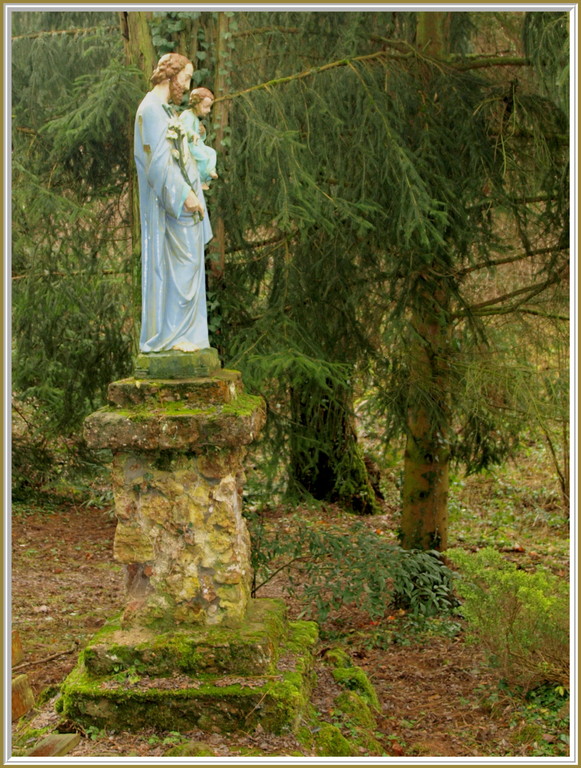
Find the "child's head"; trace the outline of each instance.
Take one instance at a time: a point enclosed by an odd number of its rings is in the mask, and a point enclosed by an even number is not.
[[[214,99],[214,95],[208,88],[202,87],[192,89],[189,99],[189,105],[192,109],[195,115],[202,118],[208,115],[212,107]]]

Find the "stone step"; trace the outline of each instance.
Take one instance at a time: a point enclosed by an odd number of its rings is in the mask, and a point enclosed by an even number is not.
[[[88,445],[94,449],[108,448],[114,451],[136,450],[141,451],[163,451],[198,452],[212,448],[219,449],[248,445],[254,441],[265,423],[266,417],[264,402],[260,397],[244,394],[229,403],[199,407],[183,401],[155,405],[146,403],[141,406],[123,407],[107,406],[90,415],[84,422],[84,435]]]
[[[181,402],[193,407],[224,404],[234,401],[243,390],[242,379],[239,371],[221,370],[210,377],[183,379],[149,379],[129,378],[113,382],[108,386],[108,400],[111,405],[122,407],[142,405],[146,403],[152,407],[170,403]]]
[[[164,633],[142,627],[126,630],[121,629],[119,623],[110,622],[85,649],[82,656],[88,674],[95,677],[118,674],[123,675],[124,671],[132,669],[142,673],[146,670],[148,677],[165,677],[173,674],[206,675],[261,675],[274,673],[280,645],[285,641],[288,628],[285,604],[277,599],[250,600],[245,620],[238,626],[187,627]]]
[[[151,677],[146,674],[129,674],[121,681],[118,676],[92,677],[81,661],[62,686],[62,697],[56,704],[64,716],[85,727],[92,726],[119,731],[125,730],[134,731],[152,727],[164,730],[189,730],[193,728],[221,732],[252,731],[259,723],[265,731],[275,733],[297,728],[306,710],[313,681],[314,652],[318,633],[314,622],[290,622],[288,638],[281,646],[281,653],[273,673],[269,675],[236,675],[220,676],[175,674],[168,677]]]

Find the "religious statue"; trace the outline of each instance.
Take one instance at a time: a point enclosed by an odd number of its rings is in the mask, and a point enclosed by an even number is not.
[[[141,352],[148,353],[172,350],[191,352],[209,347],[205,284],[204,248],[212,237],[198,168],[188,149],[187,137],[182,123],[171,103],[178,107],[190,85],[194,65],[185,57],[171,52],[160,59],[151,77],[152,88],[138,107],[135,123],[134,151],[139,187],[142,250],[142,322],[140,342]]]
[[[189,99],[189,109],[184,110],[180,116],[187,134],[189,150],[197,164],[203,189],[209,189],[208,184],[211,180],[219,178],[216,169],[216,162],[217,154],[215,150],[205,144],[206,130],[201,120],[210,113],[214,99],[213,93],[205,87],[198,87],[191,91]]]

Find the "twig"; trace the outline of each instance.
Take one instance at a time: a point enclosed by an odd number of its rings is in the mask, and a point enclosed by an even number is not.
[[[78,647],[75,643],[69,650],[60,652],[38,660],[34,661],[30,661],[21,663],[13,667],[11,671],[17,671],[21,669],[51,661],[58,658],[72,653],[77,650]]]

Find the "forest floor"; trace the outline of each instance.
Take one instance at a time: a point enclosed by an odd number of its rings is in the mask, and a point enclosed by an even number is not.
[[[322,645],[341,645],[372,680],[381,702],[377,736],[387,757],[567,756],[568,719],[566,693],[560,706],[539,704],[510,693],[499,682],[480,648],[468,644],[462,619],[435,621],[414,630],[403,610],[394,610],[381,621],[370,621],[348,606],[321,625]],[[123,608],[123,569],[112,560],[112,541],[116,523],[106,493],[97,504],[95,490],[66,488],[63,492],[48,491],[13,504],[12,541],[12,626],[19,631],[25,655],[18,671],[29,675],[37,701],[34,710],[13,725],[14,754],[24,754],[37,741],[33,729],[59,725],[54,706],[59,687],[76,662],[78,653],[105,622]],[[569,528],[544,448],[531,444],[514,463],[468,478],[452,478],[450,509],[450,546],[475,551],[489,545],[528,571],[542,565],[566,580],[569,573]],[[273,736],[259,729],[239,735],[214,733],[142,731],[134,734],[90,730],[81,732],[81,742],[66,757],[160,757],[186,741],[203,742],[215,757],[310,755],[291,735]],[[264,511],[265,520],[276,526],[291,525],[293,514],[326,525],[347,526],[354,519],[331,504],[290,510],[279,507]],[[395,473],[385,472],[383,514],[362,520],[378,535],[396,541],[398,511]],[[286,595],[287,577],[283,571],[260,590],[257,597],[285,596],[292,619],[306,610],[299,597]],[[321,673],[315,697],[324,703],[328,679]]]

